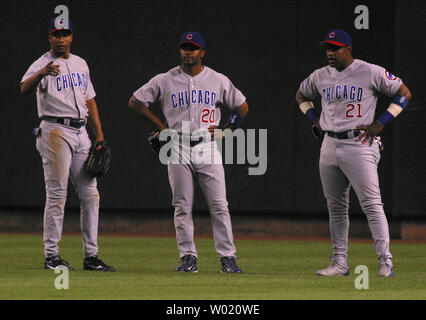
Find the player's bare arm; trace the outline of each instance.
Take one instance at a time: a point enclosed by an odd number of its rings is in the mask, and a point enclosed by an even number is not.
[[[91,128],[95,135],[96,139],[96,141],[103,141],[104,139],[104,134],[103,132],[101,123],[98,108],[95,99],[91,99],[86,102],[86,105],[88,109],[88,122]]]
[[[236,110],[241,117],[244,118],[246,117],[249,111],[249,109],[247,101],[245,101],[241,106],[236,109],[238,110]]]
[[[397,95],[404,96],[409,100],[413,99],[412,98],[412,94],[408,87],[404,84],[402,84],[398,90],[397,93]]]
[[[59,65],[54,65],[54,60],[52,60],[43,68],[38,72],[31,77],[29,78],[21,84],[21,94],[25,96],[33,92],[34,90],[40,82],[45,76],[57,76],[60,72]]]
[[[296,93],[295,99],[297,104],[299,105],[303,102],[308,101],[310,100],[308,99],[301,94],[300,89],[298,89]]]
[[[129,108],[143,117],[161,130],[166,129],[167,127],[167,123],[163,123],[157,116],[150,111],[148,107],[147,107],[133,96],[132,96],[129,101]]]
[[[384,125],[378,120],[376,120],[369,125],[358,126],[354,129],[364,130],[364,132],[358,137],[357,141],[362,141],[362,145],[368,142],[371,147],[375,137],[384,129]],[[412,94],[408,87],[404,84],[402,84],[394,97],[394,99],[397,97],[405,97],[408,101],[412,99]],[[396,117],[403,109],[398,106],[392,106],[388,107],[394,109],[393,116]]]

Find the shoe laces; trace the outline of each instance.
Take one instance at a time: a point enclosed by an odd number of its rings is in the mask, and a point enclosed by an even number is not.
[[[337,263],[334,256],[332,255],[330,255],[329,258],[331,260],[331,264],[330,262],[329,267],[334,267]]]
[[[236,259],[231,257],[223,257],[221,260],[222,263],[228,266],[235,268],[237,268]]]
[[[106,266],[106,264],[97,256],[94,256],[86,258],[87,261],[92,263],[97,264],[101,266]]]
[[[332,262],[329,264],[329,268],[330,267],[340,266],[342,267],[344,266],[337,261],[335,256],[334,255],[330,255],[329,258]]]
[[[187,256],[182,257],[182,261],[184,266],[187,266],[195,263],[196,262],[196,258],[194,256],[190,255],[185,255]]]
[[[379,256],[379,259],[378,257],[380,264],[384,264],[389,265],[389,263],[391,259],[391,258],[384,256]]]
[[[385,256],[379,256],[379,261],[380,265],[384,265],[390,268],[392,267],[392,264],[390,262],[391,259]]]
[[[58,256],[52,258],[52,260],[62,265],[64,265],[68,267],[69,267],[69,262],[67,262],[67,261],[63,259],[58,255]]]

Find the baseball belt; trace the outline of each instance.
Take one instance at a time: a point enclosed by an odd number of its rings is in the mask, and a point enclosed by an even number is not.
[[[45,120],[50,122],[57,123],[64,125],[73,127],[78,129],[86,125],[87,121],[87,119],[81,119],[65,118],[45,117],[43,117],[42,120]]]
[[[327,135],[333,138],[339,139],[339,140],[343,139],[347,139],[354,138],[360,135],[362,131],[358,130],[348,130],[350,131],[338,132],[326,131]]]

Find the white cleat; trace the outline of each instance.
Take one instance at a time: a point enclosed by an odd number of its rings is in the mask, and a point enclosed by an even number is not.
[[[320,270],[316,271],[315,275],[326,276],[347,276],[350,274],[349,269],[349,268],[338,264],[337,262],[332,262],[327,268]]]
[[[385,260],[380,262],[379,267],[378,276],[385,277],[392,277],[394,276],[393,267],[392,263]]]
[[[385,256],[380,256],[379,259],[379,267],[378,276],[385,277],[393,277],[394,275],[393,269],[393,265],[391,260],[392,259]]]

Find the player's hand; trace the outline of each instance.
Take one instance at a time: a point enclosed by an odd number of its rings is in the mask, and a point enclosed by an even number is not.
[[[383,130],[383,127],[379,122],[375,121],[370,124],[370,125],[366,126],[364,125],[358,126],[354,129],[359,130],[364,130],[364,132],[358,137],[356,141],[361,141],[362,139],[362,144],[364,144],[368,142],[370,146],[372,145],[376,136]]]
[[[40,75],[43,77],[48,75],[55,76],[59,75],[60,72],[59,65],[53,65],[54,60],[52,60],[43,68],[39,71]]]
[[[319,123],[319,118],[316,120],[315,120],[312,126],[311,131],[312,135],[321,142],[323,141],[325,133],[322,129]]]
[[[169,128],[168,125],[167,121],[166,120],[163,124],[162,122],[162,125],[159,126],[160,133],[163,129],[164,130]]]
[[[320,119],[321,118],[319,118],[315,120],[313,124],[313,125],[319,129],[321,131],[323,131],[319,123]]]

